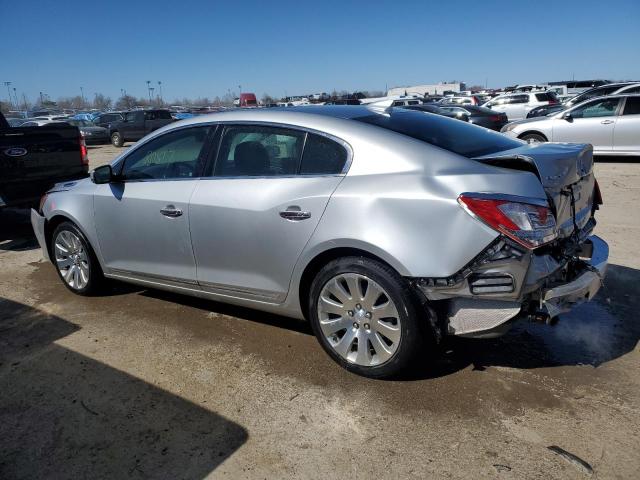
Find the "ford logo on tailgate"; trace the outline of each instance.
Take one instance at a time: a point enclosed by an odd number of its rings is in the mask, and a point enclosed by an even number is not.
[[[19,157],[23,156],[27,154],[27,149],[19,147],[13,147],[4,150],[3,153],[8,156],[15,157]]]

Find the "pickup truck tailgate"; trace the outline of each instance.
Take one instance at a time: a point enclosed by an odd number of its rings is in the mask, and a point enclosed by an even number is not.
[[[54,124],[38,127],[19,127],[0,130],[0,198],[6,205],[36,199],[56,182],[87,177],[88,165],[83,161],[80,146],[80,134],[78,128],[70,125]]]

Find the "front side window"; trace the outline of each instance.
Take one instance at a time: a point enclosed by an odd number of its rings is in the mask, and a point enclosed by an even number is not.
[[[225,128],[218,153],[214,175],[222,177],[242,177],[295,175],[297,172],[305,137],[304,132],[283,128],[259,126],[230,126]]]
[[[590,118],[599,117],[614,116],[619,102],[618,98],[612,99],[604,99],[594,101],[586,105],[577,108],[570,112],[573,118]]]
[[[144,112],[130,112],[126,114],[126,120],[130,122],[132,122],[138,120],[138,118],[140,118],[143,113]]]
[[[330,139],[323,136],[309,133],[306,140],[300,170],[300,174],[307,175],[333,175],[342,173],[347,159],[347,151],[342,145]]]
[[[640,114],[640,97],[627,97],[625,105],[623,115],[636,115]]]
[[[160,180],[184,178],[190,178],[198,176],[204,161],[205,144],[211,127],[202,126],[171,131],[153,139],[135,150],[125,158],[121,174],[124,180]]]

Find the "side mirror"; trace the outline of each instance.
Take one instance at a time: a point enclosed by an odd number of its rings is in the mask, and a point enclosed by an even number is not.
[[[571,122],[573,119],[571,112],[567,112],[563,114],[562,117],[565,120]]]
[[[112,165],[103,165],[96,168],[91,172],[90,177],[93,183],[98,184],[106,184],[111,182],[114,178],[113,172],[111,166]]]

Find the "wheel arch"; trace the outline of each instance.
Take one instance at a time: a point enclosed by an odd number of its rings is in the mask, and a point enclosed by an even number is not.
[[[549,140],[547,136],[543,133],[539,131],[533,130],[528,130],[518,135],[518,138],[521,139],[525,136],[531,134],[537,135],[542,137],[548,142]]]
[[[367,250],[356,247],[345,247],[330,248],[315,255],[306,265],[302,273],[298,287],[298,298],[300,307],[303,315],[307,319],[308,302],[309,291],[314,278],[324,265],[339,258],[349,257],[353,256],[358,257],[362,257],[377,261],[391,268],[401,274],[398,268],[379,256]]]
[[[92,244],[90,238],[80,224],[73,217],[60,213],[56,213],[45,222],[44,231],[47,250],[49,254],[49,258],[53,260],[54,258],[51,246],[52,235],[59,224],[66,222],[70,222],[81,231],[87,241],[94,252],[97,252],[95,245]]]

